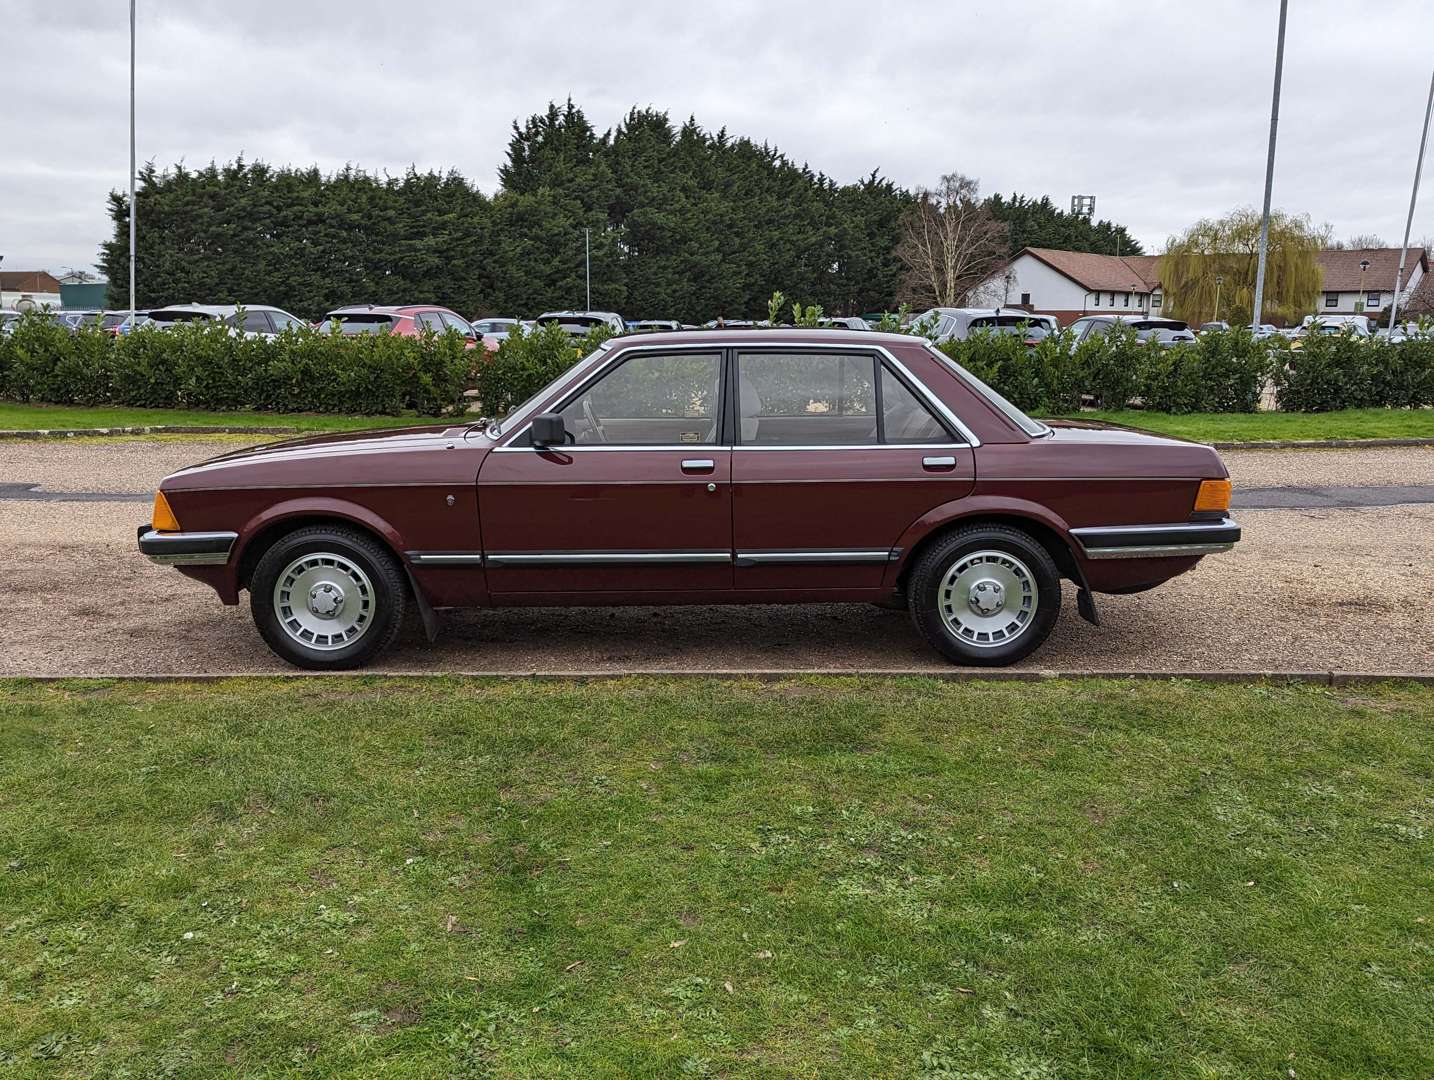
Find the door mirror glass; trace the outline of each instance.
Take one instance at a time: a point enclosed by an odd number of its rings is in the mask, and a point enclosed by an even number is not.
[[[568,438],[562,417],[554,413],[543,413],[535,416],[531,423],[531,439],[534,446],[560,446],[567,444]]]

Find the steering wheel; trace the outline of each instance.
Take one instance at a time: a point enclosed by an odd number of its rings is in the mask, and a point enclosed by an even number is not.
[[[604,443],[608,442],[604,427],[597,417],[591,405],[590,395],[584,397],[582,401],[582,411],[591,431],[595,433],[599,442]]]

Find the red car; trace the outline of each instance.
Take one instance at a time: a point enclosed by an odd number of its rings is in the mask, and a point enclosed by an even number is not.
[[[315,328],[328,329],[336,322],[342,334],[352,336],[367,333],[386,332],[406,336],[418,336],[425,328],[441,335],[451,328],[467,339],[467,347],[474,348],[481,337],[467,320],[447,308],[430,305],[382,306],[368,305],[355,305],[330,311]]]
[[[903,601],[928,642],[956,663],[1000,666],[1029,655],[1049,634],[1061,605],[1061,578],[1075,582],[1082,616],[1098,622],[1093,594],[1142,592],[1191,569],[1207,554],[1229,549],[1241,534],[1229,516],[1228,472],[1211,447],[1101,424],[1034,421],[918,337],[841,330],[716,331],[637,335],[611,340],[502,421],[455,422],[403,430],[311,437],[231,453],[167,476],[156,496],[153,520],[138,531],[141,552],[212,586],[228,605],[247,588],[257,628],[277,654],[300,667],[335,669],[362,665],[391,644],[408,609],[416,607],[432,639],[438,607]]]

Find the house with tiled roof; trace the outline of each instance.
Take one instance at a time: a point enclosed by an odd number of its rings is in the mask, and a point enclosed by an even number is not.
[[[60,282],[46,271],[0,271],[0,310],[20,310],[30,306],[41,307],[47,305],[58,308],[61,302]]]
[[[1158,277],[1158,256],[1122,256],[1029,247],[1018,252],[979,292],[984,302],[1005,306],[1019,306],[1056,316],[1064,326],[1085,314],[1160,314],[1163,300]]]
[[[1374,318],[1385,312],[1392,301],[1400,256],[1400,248],[1324,250],[1319,253],[1318,260],[1323,276],[1317,314],[1352,314],[1361,311]],[[1428,253],[1421,247],[1410,247],[1407,253],[1400,305],[1404,306],[1429,270]]]

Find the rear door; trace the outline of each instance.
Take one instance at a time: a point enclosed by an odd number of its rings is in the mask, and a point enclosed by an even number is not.
[[[738,404],[732,466],[735,587],[755,590],[878,588],[888,564],[901,554],[893,547],[909,525],[934,507],[970,493],[975,480],[972,448],[910,373],[885,351],[812,347],[791,348],[744,347],[737,351],[731,394]]]

